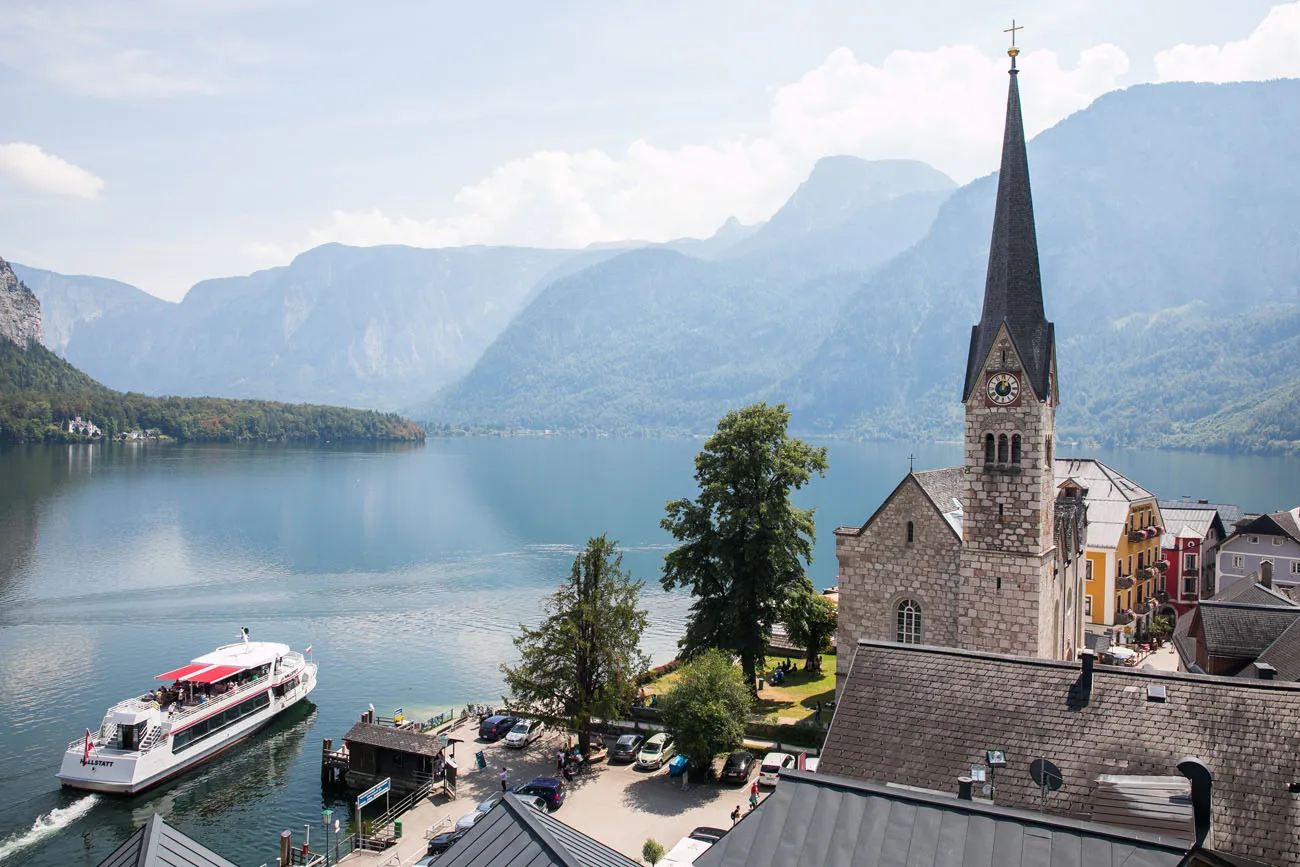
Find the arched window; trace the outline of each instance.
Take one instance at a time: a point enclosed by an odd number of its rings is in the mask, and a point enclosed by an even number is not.
[[[1008,460],[1008,437],[1004,434],[999,436],[998,440],[997,457],[999,464],[1005,464]]]
[[[921,643],[922,635],[922,613],[920,605],[915,600],[907,599],[899,603],[896,610],[897,614],[897,642],[911,644]]]
[[[1020,434],[1013,434],[1011,442],[1011,462],[1014,464],[1020,464],[1022,450]]]
[[[985,454],[984,460],[986,465],[995,463],[995,439],[994,434],[990,433],[986,435],[984,444]]]
[[[906,538],[908,543],[912,543],[914,540],[914,522],[908,520],[906,530]]]

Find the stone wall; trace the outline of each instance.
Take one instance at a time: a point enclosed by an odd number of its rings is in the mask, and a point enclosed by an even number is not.
[[[839,567],[840,598],[838,620],[837,644],[843,657],[837,667],[837,687],[848,674],[849,663],[860,639],[896,641],[896,606],[907,597],[920,604],[922,611],[922,643],[952,647],[957,644],[956,617],[960,539],[910,473],[862,529],[842,528],[836,531],[836,554]],[[913,522],[913,541],[907,542],[907,522]]]
[[[7,339],[26,349],[29,340],[41,341],[41,312],[38,300],[17,278],[8,263],[0,258],[0,338]]]

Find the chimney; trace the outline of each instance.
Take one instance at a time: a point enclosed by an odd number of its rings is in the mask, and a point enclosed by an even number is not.
[[[1260,573],[1261,571],[1261,578],[1260,582],[1265,588],[1272,589],[1273,585],[1273,573],[1274,567],[1272,561],[1266,560],[1261,563]]]
[[[1203,499],[1198,499],[1198,504],[1203,504],[1208,505],[1208,499],[1201,498]]]
[[[1092,690],[1096,652],[1090,649],[1080,651],[1082,666],[1079,684],[1079,696],[1082,703],[1086,705],[1090,699]]]
[[[1178,769],[1191,783],[1191,795],[1195,832],[1195,842],[1198,847],[1205,846],[1207,838],[1211,830],[1211,803],[1212,775],[1202,760],[1190,756],[1178,764]]]
[[[973,778],[969,776],[962,776],[958,778],[958,792],[957,797],[962,800],[968,801],[972,801],[972,792]]]
[[[1277,670],[1272,664],[1256,661],[1254,664],[1258,678],[1262,680],[1273,680],[1276,678]]]

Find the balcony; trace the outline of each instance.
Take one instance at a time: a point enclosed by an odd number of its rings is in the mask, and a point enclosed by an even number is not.
[[[1121,576],[1116,578],[1116,590],[1128,590],[1134,586],[1134,576]]]
[[[1154,568],[1163,576],[1168,570],[1170,565],[1168,559],[1160,559],[1153,564]]]
[[[1118,610],[1115,616],[1115,625],[1127,625],[1133,622],[1133,613],[1127,610]]]
[[[1136,570],[1135,577],[1139,580],[1144,581],[1153,579],[1156,575],[1155,570],[1150,567],[1144,567]]]

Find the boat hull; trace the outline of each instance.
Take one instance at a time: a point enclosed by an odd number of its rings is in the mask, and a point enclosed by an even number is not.
[[[298,687],[282,696],[272,698],[267,707],[228,727],[212,738],[212,742],[201,747],[178,754],[173,752],[171,735],[147,752],[93,749],[87,761],[83,750],[70,748],[65,754],[57,777],[64,788],[111,794],[134,795],[161,784],[199,765],[211,760],[255,734],[281,713],[306,698],[316,685],[316,666],[310,662],[304,668]]]

